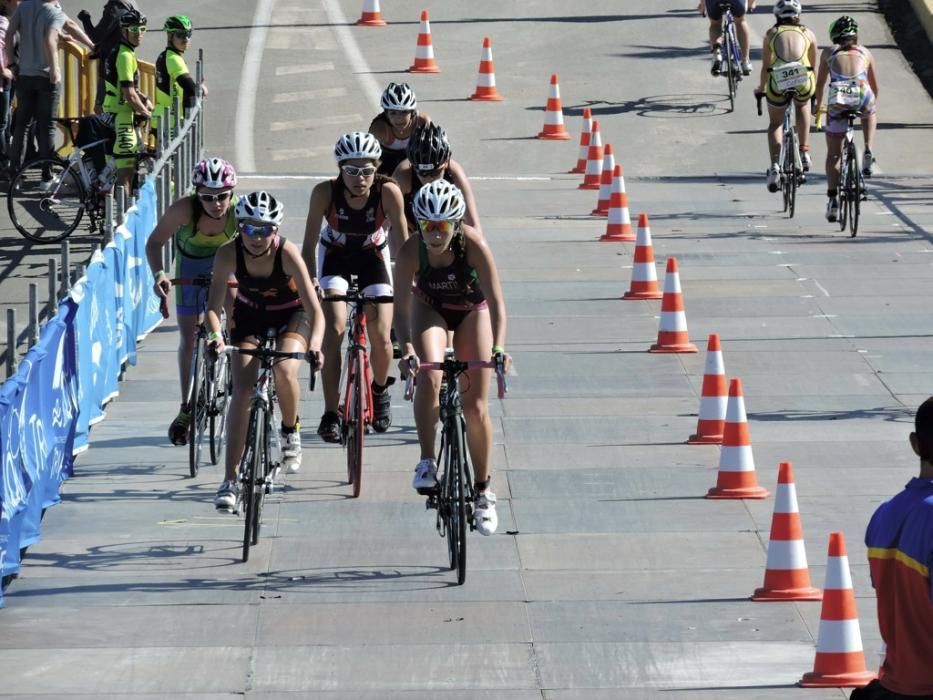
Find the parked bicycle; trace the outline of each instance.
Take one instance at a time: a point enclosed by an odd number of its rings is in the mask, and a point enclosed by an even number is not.
[[[338,410],[341,420],[341,443],[346,450],[348,483],[352,485],[352,494],[356,499],[361,493],[364,435],[372,429],[373,417],[372,375],[366,343],[366,318],[364,308],[364,303],[392,303],[393,296],[368,296],[360,293],[355,277],[352,277],[347,293],[343,295],[323,297],[324,302],[348,302],[346,327],[347,343],[340,384],[339,395],[344,398]]]
[[[436,528],[439,535],[446,538],[450,570],[456,570],[458,585],[462,585],[466,578],[466,532],[475,529],[472,511],[474,500],[473,476],[467,449],[466,428],[460,393],[457,389],[459,376],[471,368],[494,368],[496,372],[499,398],[503,399],[508,391],[505,368],[500,357],[492,361],[476,361],[464,362],[456,360],[452,351],[448,350],[442,363],[420,363],[418,371],[441,370],[448,389],[440,404],[441,435],[437,461],[439,467],[437,477],[438,487],[427,496],[426,508],[436,510]],[[406,400],[413,399],[416,380],[415,374],[408,378],[405,395]]]
[[[802,159],[800,153],[800,144],[795,121],[795,102],[796,88],[809,80],[808,73],[811,69],[798,63],[790,63],[777,68],[767,69],[775,75],[774,81],[777,87],[783,94],[786,101],[783,125],[783,132],[778,161],[780,172],[780,185],[783,201],[783,211],[793,218],[795,214],[796,196],[797,187],[805,181]],[[756,93],[757,112],[760,117],[763,113],[761,103],[765,93]]]
[[[258,348],[241,348],[233,346],[225,346],[225,353],[236,353],[258,358],[260,362],[260,370],[252,392],[245,446],[238,471],[239,495],[232,512],[239,514],[243,509],[244,529],[242,548],[242,562],[248,561],[250,548],[258,543],[262,521],[262,511],[265,495],[272,493],[281,465],[281,443],[274,416],[276,401],[273,368],[277,361],[288,359],[308,360],[312,366],[308,390],[314,390],[316,366],[313,362],[314,355],[303,352],[282,352],[274,349],[275,336],[270,334]]]
[[[189,471],[192,478],[197,476],[201,462],[201,453],[205,435],[208,435],[211,465],[217,465],[226,442],[226,425],[227,405],[232,394],[232,373],[228,357],[224,355],[211,359],[208,347],[208,329],[203,319],[196,327],[196,338],[193,350],[186,403],[190,418],[187,440],[189,448]],[[174,278],[169,281],[174,285],[199,287],[199,307],[207,295],[211,282],[211,277]],[[168,318],[167,299],[163,298],[161,304],[162,316]],[[223,314],[220,321],[225,322]],[[235,286],[234,282],[227,286]]]

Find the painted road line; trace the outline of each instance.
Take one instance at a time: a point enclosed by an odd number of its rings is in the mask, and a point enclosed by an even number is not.
[[[284,76],[308,73],[313,72],[330,71],[335,70],[335,66],[333,62],[321,62],[317,63],[280,66],[275,69],[275,76]]]
[[[276,94],[273,98],[272,102],[278,104],[306,101],[324,98],[330,98],[343,97],[347,95],[347,88],[339,87],[330,87],[310,90]]]
[[[332,30],[336,35],[351,65],[351,69],[362,87],[365,96],[374,114],[382,111],[380,102],[382,89],[373,76],[370,68],[348,26],[348,22],[337,0],[323,0],[323,4],[332,25]]]
[[[297,129],[310,129],[316,126],[350,124],[362,122],[362,115],[354,113],[355,114],[320,116],[312,118],[284,121],[277,121],[269,122],[269,131],[285,131]]]
[[[245,171],[252,171],[256,169],[253,137],[256,97],[264,48],[268,29],[276,0],[257,0],[253,21],[245,53],[237,101],[235,132],[236,163]]]

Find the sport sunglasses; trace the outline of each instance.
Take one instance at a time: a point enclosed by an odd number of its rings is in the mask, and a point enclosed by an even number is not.
[[[147,32],[147,27],[144,25],[140,25],[138,26],[133,26],[127,27],[127,31],[131,33],[141,34]]]
[[[231,191],[226,191],[215,194],[207,193],[198,193],[198,198],[204,202],[222,202],[227,200],[231,195]]]
[[[368,177],[375,175],[377,168],[373,166],[364,166],[360,167],[351,165],[342,165],[341,168],[348,176],[353,177],[361,176]]]
[[[250,237],[260,237],[265,238],[273,235],[277,227],[273,224],[253,224],[245,222],[238,223],[238,230],[244,235]]]
[[[426,233],[432,231],[438,231],[439,233],[446,234],[452,232],[455,227],[455,222],[450,220],[432,220],[418,219],[418,225],[421,231]]]
[[[193,33],[192,29],[185,31],[173,31],[172,33],[175,38],[179,40],[188,39],[192,38]]]

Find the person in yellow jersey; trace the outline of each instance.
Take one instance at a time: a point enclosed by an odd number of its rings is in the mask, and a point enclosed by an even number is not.
[[[184,55],[191,41],[193,27],[189,17],[182,15],[175,15],[167,18],[163,28],[167,35],[167,45],[156,61],[156,104],[153,114],[153,130],[157,130],[158,122],[166,111],[173,106],[175,97],[179,98],[180,110],[179,119],[184,120],[185,110],[192,108],[197,97],[197,86],[187,66]],[[202,95],[207,96],[207,87],[201,84]]]
[[[129,9],[120,16],[121,43],[107,56],[104,71],[105,77],[105,95],[102,109],[113,116],[114,127],[116,136],[113,149],[117,171],[117,185],[121,185],[130,193],[135,173],[139,139],[136,131],[137,119],[146,120],[151,116],[153,106],[151,100],[139,90],[139,69],[135,50],[140,44],[147,27],[147,18],[135,9]]]
[[[811,163],[809,152],[809,134],[811,117],[810,102],[815,93],[815,78],[813,70],[817,62],[817,40],[815,34],[800,22],[802,7],[799,0],[776,0],[773,7],[776,23],[765,35],[762,52],[762,65],[759,84],[755,91],[756,96],[763,94],[767,97],[769,118],[768,141],[770,164],[767,174],[768,191],[777,192],[780,187],[781,171],[778,163],[783,133],[783,119],[788,100],[784,93],[791,91],[795,107],[795,117],[804,174],[809,171]],[[788,81],[799,83],[789,87]]]

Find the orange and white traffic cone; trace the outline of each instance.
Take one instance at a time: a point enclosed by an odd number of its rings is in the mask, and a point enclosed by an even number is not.
[[[831,532],[829,538],[829,547],[820,620],[813,671],[805,674],[797,684],[802,687],[862,687],[875,678],[875,674],[867,671],[864,657],[855,598],[843,533]]]
[[[633,267],[629,290],[621,297],[625,300],[641,300],[660,299],[664,296],[659,289],[649,222],[647,214],[639,213],[636,245],[633,257]]]
[[[676,258],[670,257],[667,261],[657,342],[649,348],[649,352],[658,353],[694,353],[698,351],[696,346],[689,342],[689,338],[677,263]]]
[[[550,80],[549,96],[547,101],[544,124],[542,131],[538,133],[537,138],[551,140],[566,140],[571,138],[564,125],[558,78],[557,74],[552,74]]]
[[[616,164],[614,168],[613,174],[607,225],[606,231],[600,240],[611,241],[635,241],[636,237],[632,229],[627,197],[624,182],[624,175],[621,165]]]
[[[571,174],[581,174],[585,173],[592,126],[592,113],[589,107],[583,108],[583,122],[579,144],[579,152],[576,165],[572,170],[568,171]]]
[[[503,99],[497,91],[490,37],[484,37],[483,42],[482,54],[478,72],[476,89],[469,99],[476,101],[500,101]]]
[[[588,147],[587,162],[584,178],[582,183],[578,185],[578,189],[595,190],[599,188],[602,171],[602,164],[604,156],[604,150],[601,137],[599,121],[593,119],[590,137],[590,142]]]
[[[768,496],[768,491],[758,485],[755,473],[755,468],[744,403],[741,380],[734,377],[730,383],[726,416],[724,426],[717,481],[717,485],[708,491],[706,498],[717,499],[762,499]]]
[[[721,444],[722,440],[728,400],[728,391],[720,342],[718,334],[712,332],[709,336],[696,433],[688,437],[688,444]]]
[[[409,67],[408,72],[417,73],[435,73],[440,72],[440,68],[435,61],[429,19],[429,14],[427,10],[422,10],[420,18],[420,26],[417,40],[414,63]]]
[[[615,162],[613,151],[611,144],[606,144],[604,148],[604,152],[597,205],[595,209],[591,211],[591,215],[596,216],[607,216],[609,208]]]
[[[777,601],[822,600],[821,589],[812,587],[810,579],[791,463],[782,461],[779,466],[779,471],[763,587],[755,590],[751,600],[756,601]]]
[[[362,13],[360,18],[356,23],[357,26],[385,26],[386,22],[382,18],[379,0],[364,0]]]

